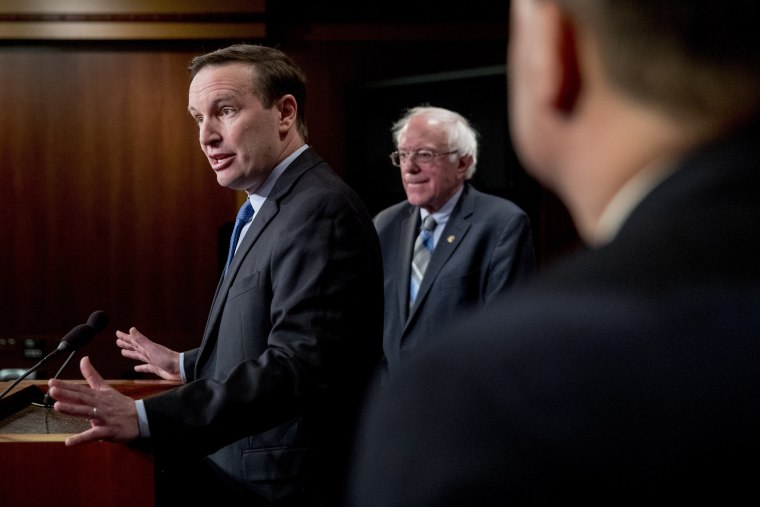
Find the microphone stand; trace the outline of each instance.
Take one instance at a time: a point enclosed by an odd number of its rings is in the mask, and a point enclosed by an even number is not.
[[[57,355],[61,350],[57,348],[55,349],[22,375],[12,382],[0,395],[0,400],[4,397],[18,384],[32,373],[38,369],[48,361]]]
[[[0,394],[0,400],[24,379],[39,368],[48,361],[59,353],[65,350],[71,350],[71,353],[53,378],[57,378],[79,348],[91,341],[96,331],[93,325],[98,327],[99,331],[107,324],[107,317],[104,311],[96,311],[88,318],[88,324],[80,324],[67,333],[55,349],[13,382]],[[45,407],[50,403],[50,397],[46,395],[45,400]]]
[[[56,373],[52,378],[57,379],[75,354],[77,350],[73,350],[68,357],[63,363]],[[42,406],[46,408],[53,407],[51,402],[55,402],[47,391],[43,399]]]

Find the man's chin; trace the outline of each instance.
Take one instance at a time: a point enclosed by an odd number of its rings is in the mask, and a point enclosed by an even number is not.
[[[423,207],[427,205],[430,199],[426,196],[423,196],[416,192],[407,192],[407,200],[411,205],[415,206],[419,206]]]
[[[218,184],[223,187],[228,188],[232,190],[243,190],[244,188],[238,180],[230,178],[222,172],[216,174]]]

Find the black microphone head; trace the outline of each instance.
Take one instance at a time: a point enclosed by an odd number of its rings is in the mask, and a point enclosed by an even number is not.
[[[96,334],[103,330],[108,325],[109,319],[107,313],[101,310],[99,310],[92,313],[89,317],[87,321],[87,325],[91,326],[95,334]]]
[[[88,324],[79,324],[63,337],[57,349],[61,351],[73,350],[77,350],[91,341],[95,334],[93,327]]]

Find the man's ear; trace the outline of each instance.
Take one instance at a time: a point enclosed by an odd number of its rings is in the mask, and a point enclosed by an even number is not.
[[[287,131],[294,126],[297,120],[297,103],[294,96],[289,94],[286,94],[277,101],[277,107],[280,114],[280,127],[281,131]]]
[[[458,157],[458,163],[457,167],[455,171],[458,177],[462,182],[466,178],[466,174],[472,164],[473,157],[469,155],[465,156]]]
[[[578,52],[576,28],[572,20],[557,7],[556,18],[552,21],[556,22],[556,51],[557,59],[557,86],[554,105],[561,114],[569,114],[573,112],[579,99],[582,85],[580,64]]]

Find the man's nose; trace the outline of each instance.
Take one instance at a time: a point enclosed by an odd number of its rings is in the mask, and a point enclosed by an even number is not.
[[[420,171],[420,167],[416,162],[414,156],[409,156],[400,163],[400,166],[403,172],[411,172],[415,173]]]
[[[204,146],[211,145],[217,143],[221,140],[221,136],[213,121],[208,120],[201,123],[199,127],[199,138],[200,144]]]

